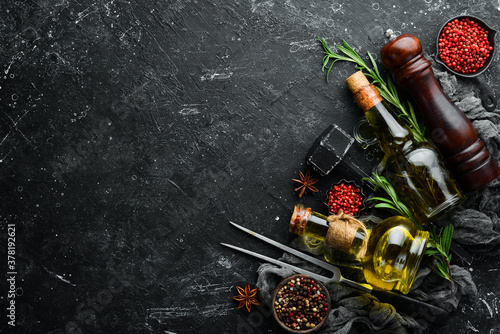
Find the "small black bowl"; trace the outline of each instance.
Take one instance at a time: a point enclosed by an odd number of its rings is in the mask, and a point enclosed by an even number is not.
[[[495,43],[496,31],[489,26],[482,20],[476,17],[469,15],[461,15],[449,19],[440,27],[436,40],[436,61],[445,67],[450,72],[460,77],[474,79],[477,83],[480,89],[482,103],[485,109],[492,112],[496,107],[496,100],[491,89],[487,84],[483,74],[494,59],[496,48]],[[477,23],[482,28],[488,32],[488,40],[493,49],[482,67],[475,72],[466,74],[455,71],[451,69],[440,59],[439,52],[439,39],[445,26],[450,22],[456,19],[461,20],[465,19],[466,18]]]
[[[330,310],[331,298],[328,289],[320,282],[314,279],[307,275],[299,274],[288,277],[281,282],[277,286],[273,294],[272,305],[274,318],[280,326],[281,328],[290,333],[300,334],[311,333],[315,332],[321,328],[324,324]],[[292,280],[299,280],[302,278],[305,280],[309,279],[315,281],[315,285],[319,286],[319,290],[325,297],[324,301],[329,304],[322,307],[327,309],[321,321],[312,328],[298,329],[293,329],[284,324],[280,319],[277,313],[276,307],[280,302],[279,291]],[[294,298],[300,298],[295,295]]]

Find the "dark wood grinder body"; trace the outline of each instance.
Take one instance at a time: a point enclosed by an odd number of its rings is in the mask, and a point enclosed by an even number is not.
[[[396,81],[412,96],[419,108],[432,139],[443,155],[456,180],[465,193],[471,193],[487,185],[500,175],[500,169],[482,140],[478,138],[477,132],[468,118],[449,98],[442,90],[434,75],[430,61],[423,56],[421,44],[417,38],[410,34],[405,34],[387,43],[381,50],[381,60],[383,65],[394,73]]]

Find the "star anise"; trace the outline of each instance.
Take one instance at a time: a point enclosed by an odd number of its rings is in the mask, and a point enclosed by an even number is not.
[[[238,291],[238,295],[232,298],[240,302],[238,309],[242,308],[243,306],[247,306],[246,307],[249,313],[250,312],[252,304],[256,305],[260,305],[256,298],[256,295],[259,290],[258,288],[252,289],[250,289],[250,286],[247,282],[245,289],[242,288],[238,286],[236,287]]]
[[[299,171],[300,180],[298,179],[294,179],[292,180],[299,183],[302,185],[295,189],[295,191],[296,191],[300,190],[299,194],[299,198],[300,198],[305,194],[307,189],[308,189],[314,192],[318,192],[317,188],[312,185],[319,181],[319,179],[310,179],[310,171],[307,172],[305,176],[302,172],[303,171]]]

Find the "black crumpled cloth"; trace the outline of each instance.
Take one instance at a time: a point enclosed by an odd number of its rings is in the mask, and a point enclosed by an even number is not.
[[[456,242],[476,251],[488,251],[493,256],[500,254],[500,206],[500,177],[486,187],[468,197],[463,205],[449,214],[443,221],[453,222],[455,229],[454,238]],[[484,141],[492,156],[496,161],[500,163],[500,110],[498,106],[493,112],[487,112],[482,106],[481,101],[476,95],[473,82],[464,80],[458,81],[456,77],[447,73],[435,69],[434,71],[444,91],[450,98],[467,116],[474,126],[480,138]]]
[[[317,333],[335,333],[340,334],[373,332],[371,333],[424,333],[428,325],[425,320],[397,312],[392,305],[381,302],[371,295],[358,293],[350,288],[331,283],[328,287],[332,298],[331,309],[324,327]],[[476,193],[467,196],[466,200],[461,206],[435,223],[439,226],[444,226],[450,223],[455,227],[454,240],[473,252],[488,252],[492,255],[500,254],[500,223],[498,202],[500,202],[500,179],[498,179]],[[472,81],[460,80],[447,72],[434,68],[434,72],[444,91],[450,98],[469,118],[496,161],[500,163],[500,112],[498,108],[493,112],[487,112],[482,106],[481,101],[477,96],[477,89]],[[455,310],[463,297],[477,294],[477,288],[468,270],[456,265],[451,265],[453,294],[449,282],[433,273],[427,266],[422,266],[408,296],[413,297],[445,309],[451,312]],[[294,274],[289,270],[266,263],[259,266],[257,284],[263,302],[270,303],[275,286],[283,279]],[[291,255],[285,253],[281,259],[312,271],[317,271],[317,268]],[[291,242],[293,247],[314,253],[314,249],[308,248],[302,237]]]

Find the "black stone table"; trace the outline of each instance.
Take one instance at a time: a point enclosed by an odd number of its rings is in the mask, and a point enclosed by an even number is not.
[[[193,0],[141,1],[119,0],[65,0],[5,1],[0,12],[0,90],[1,252],[5,278],[2,283],[2,333],[270,333],[278,330],[269,314],[236,310],[235,286],[255,285],[259,262],[221,247],[220,242],[237,243],[278,257],[282,253],[244,236],[229,225],[229,220],[243,224],[286,244],[293,238],[286,228],[294,204],[300,202],[324,212],[324,192],[340,175],[327,176],[317,184],[321,192],[298,199],[292,179],[305,169],[304,156],[315,138],[332,122],[349,131],[361,115],[343,81],[354,69],[351,64],[336,64],[327,83],[321,68],[322,49],[315,36],[325,37],[332,46],[345,39],[364,56],[368,50],[377,55],[385,41],[384,30],[416,34],[428,54],[434,56],[436,32],[448,17],[465,13],[476,15],[497,28],[500,17],[499,1],[452,1],[430,0],[406,1],[297,1],[253,0],[249,1]],[[462,301],[445,328],[430,328],[431,333],[499,333],[499,265],[477,253],[470,269],[480,294]],[[500,71],[498,53],[487,74],[489,84],[498,96]],[[359,165],[370,169],[373,162],[357,145],[350,152]],[[7,325],[10,302],[15,301],[15,328]],[[16,242],[6,243],[9,232]]]

